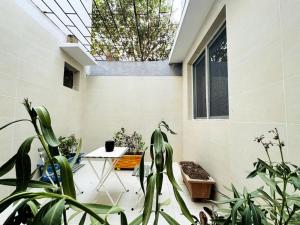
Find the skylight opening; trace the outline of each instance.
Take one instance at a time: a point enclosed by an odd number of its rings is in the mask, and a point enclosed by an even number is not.
[[[167,59],[172,46],[177,27],[180,20],[185,2],[184,0],[98,0],[31,0],[53,23],[67,35],[73,35],[78,39],[78,43],[98,61],[154,61]]]

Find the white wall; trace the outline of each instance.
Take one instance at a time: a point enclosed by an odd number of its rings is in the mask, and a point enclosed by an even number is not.
[[[59,30],[28,0],[17,1],[5,0],[0,0],[0,29],[1,33],[0,38],[0,124],[3,125],[11,121],[22,118],[28,118],[25,109],[21,103],[26,96],[32,101],[34,106],[42,104],[48,108],[51,114],[54,130],[57,135],[66,135],[72,133],[80,135],[80,126],[82,103],[81,94],[84,89],[84,72],[82,67],[73,60],[67,56],[59,49],[59,45],[65,41],[65,35]],[[7,161],[12,155],[16,153],[21,143],[28,137],[34,134],[32,127],[29,123],[13,125],[12,126],[0,132],[0,165]],[[65,61],[81,71],[81,79],[79,91],[72,90],[63,86],[63,74]],[[36,159],[38,159],[37,147],[40,145],[36,142],[31,152],[32,160],[32,167],[35,168]],[[9,191],[5,186],[1,186],[0,191],[1,196]],[[14,170],[10,175],[14,176]]]
[[[82,124],[83,150],[90,151],[104,144],[105,140],[111,139],[116,131],[123,127],[130,132],[136,131],[142,134],[148,147],[152,132],[161,120],[167,121],[171,127],[178,133],[175,137],[170,135],[170,141],[174,148],[174,158],[179,161],[181,155],[182,125],[181,121],[182,115],[182,100],[181,95],[182,77],[178,76],[146,76],[142,77],[134,76],[89,76],[87,79],[87,86],[85,94],[83,118]]]
[[[183,159],[196,159],[217,181],[219,189],[223,190],[222,185],[228,185],[233,182],[239,186],[248,185],[253,182],[244,179],[252,168],[252,163],[258,157],[263,157],[263,149],[253,141],[255,137],[275,127],[278,128],[287,145],[285,152],[288,159],[299,164],[300,160],[299,153],[300,110],[299,99],[300,69],[299,65],[300,53],[300,46],[299,42],[300,34],[300,0],[264,0],[260,1],[248,0],[230,0],[226,1],[220,0],[214,6],[200,30],[198,37],[184,62],[183,93]],[[210,27],[224,5],[226,6],[226,15],[228,50],[229,102],[230,118],[222,120],[193,120],[191,113],[192,98],[191,85],[191,61],[197,48]]]

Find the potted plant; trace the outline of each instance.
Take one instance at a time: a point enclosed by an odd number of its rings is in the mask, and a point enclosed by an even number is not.
[[[142,135],[138,133],[135,131],[131,134],[127,134],[125,128],[121,128],[118,132],[115,133],[113,139],[115,143],[115,146],[120,147],[128,147],[128,150],[124,156],[119,160],[118,161],[115,166],[116,169],[133,169],[140,164],[143,152],[145,151],[145,143],[143,140]]]
[[[188,190],[193,201],[200,200],[207,200],[211,198],[212,192],[213,187],[215,183],[214,179],[198,164],[194,162],[190,161],[182,161],[181,163],[180,161],[181,168],[181,172],[183,179],[184,182]]]
[[[61,135],[58,139],[59,143],[58,149],[59,148],[61,154],[67,158],[70,163],[76,155],[76,151],[79,144],[79,139],[76,138],[74,134],[71,135],[66,137],[62,136]],[[76,163],[80,163],[81,159],[81,156],[85,153],[79,153],[77,158]]]
[[[59,144],[60,142],[59,146],[58,146],[61,153],[61,154],[67,158],[73,157],[75,156],[75,152],[78,144],[78,140],[76,138],[74,134],[71,135],[67,137],[61,136],[58,138]]]

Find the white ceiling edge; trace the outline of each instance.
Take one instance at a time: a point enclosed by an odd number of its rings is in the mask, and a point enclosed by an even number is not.
[[[60,48],[70,56],[83,66],[94,65],[96,65],[97,64],[90,53],[86,51],[77,43],[65,43],[61,45]]]
[[[188,52],[196,38],[202,25],[204,22],[206,17],[215,1],[216,0],[187,0],[183,10],[183,14],[178,28],[172,48],[169,57],[169,63],[179,63],[183,62]]]

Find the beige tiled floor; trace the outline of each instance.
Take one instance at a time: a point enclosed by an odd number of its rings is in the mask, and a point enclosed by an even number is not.
[[[107,204],[111,204],[107,196],[102,191],[98,192],[96,190],[96,186],[98,181],[90,166],[87,162],[82,162],[87,164],[75,174],[75,178],[77,185],[85,192],[77,196],[79,201],[84,202]],[[138,179],[134,176],[132,176],[132,171],[118,171],[118,173],[124,183],[129,190],[129,192],[123,194],[118,205],[125,210],[126,216],[127,214],[128,223],[138,216],[141,212],[143,201],[137,202],[141,194],[137,195],[136,192],[140,187]],[[170,183],[165,178],[162,191],[161,202],[169,198],[171,200],[171,204],[164,207],[164,211],[168,213],[182,225],[186,225],[191,224],[180,214],[180,209],[174,197]],[[182,181],[178,164],[174,164],[174,172],[177,180],[183,190],[181,194],[192,214],[199,215],[199,211],[205,205],[202,203],[196,203],[191,201],[187,190]],[[111,173],[111,175],[105,184],[106,189],[112,193],[113,198],[117,198],[122,188],[115,175]],[[115,225],[120,224],[120,217],[117,215],[113,215],[109,217],[110,224]],[[69,224],[77,224],[81,216],[76,216]],[[99,172],[101,168],[101,162],[96,162],[94,165]],[[159,225],[167,224],[162,217],[159,222]],[[85,224],[90,224],[89,218]],[[133,212],[131,208],[135,208]]]

